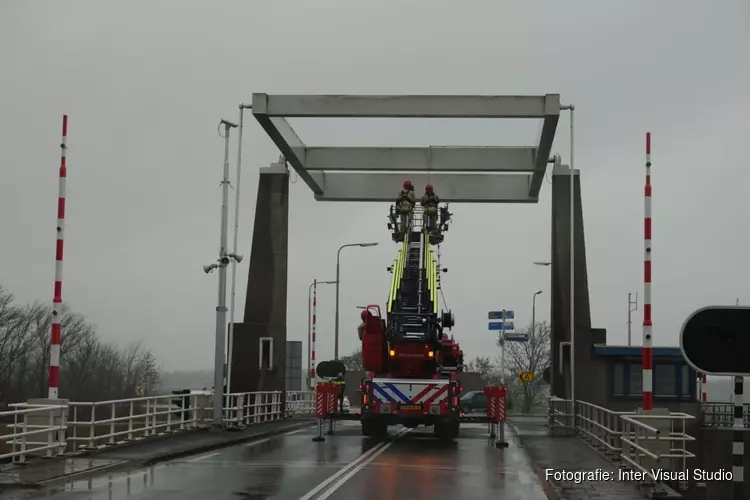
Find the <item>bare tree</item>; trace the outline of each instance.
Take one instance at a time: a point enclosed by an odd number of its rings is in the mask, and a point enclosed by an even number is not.
[[[363,370],[363,358],[362,347],[356,349],[350,355],[341,357],[339,361],[343,363],[347,370],[348,371],[359,371]]]
[[[6,404],[11,401],[19,389],[17,381],[14,377],[18,370],[18,365],[24,365],[31,347],[31,343],[28,338],[29,320],[24,313],[23,309],[14,304],[12,294],[0,286],[0,402]]]
[[[548,322],[536,323],[534,330],[530,326],[521,331],[528,334],[528,342],[506,342],[506,368],[509,372],[508,380],[513,382],[509,386],[509,396],[521,403],[520,408],[524,413],[528,413],[536,406],[542,403],[545,398],[539,382],[542,378],[544,370],[550,366],[550,347],[551,331]],[[527,371],[533,373],[536,384],[521,383],[518,379],[519,373]]]
[[[159,383],[160,368],[153,353],[140,343],[134,343],[124,348],[102,343],[98,338],[94,327],[86,321],[84,317],[63,307],[61,314],[62,331],[61,346],[60,397],[80,401],[125,398],[135,396],[141,387],[149,394]],[[52,320],[52,307],[38,302],[26,306],[15,304],[12,294],[0,286],[0,406],[37,397],[43,397],[47,393],[50,350],[49,339]]]
[[[156,359],[150,351],[144,348],[142,342],[136,342],[127,346],[122,353],[123,359],[125,393],[135,393],[142,390],[144,395],[150,393],[158,386],[160,370],[157,366]]]
[[[499,362],[491,360],[489,357],[485,357],[479,356],[470,361],[466,366],[465,371],[469,372],[478,373],[487,386],[496,386],[501,384],[501,376],[499,366]]]

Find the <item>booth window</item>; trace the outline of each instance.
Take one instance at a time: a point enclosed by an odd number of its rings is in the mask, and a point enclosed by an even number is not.
[[[652,375],[653,383],[653,397],[657,400],[691,400],[695,398],[695,384],[691,383],[695,378],[695,372],[687,365],[683,363],[667,362],[655,362]],[[620,361],[613,364],[612,369],[612,395],[619,398],[636,399],[642,397],[642,366],[640,362],[632,361]]]
[[[616,363],[613,368],[613,394],[616,396],[625,396],[625,372],[623,363]]]
[[[270,337],[263,337],[259,339],[260,344],[259,353],[259,368],[262,370],[271,370],[273,367],[273,339]]]

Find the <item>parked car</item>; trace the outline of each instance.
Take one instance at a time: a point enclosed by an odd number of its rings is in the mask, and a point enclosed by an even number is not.
[[[460,407],[462,413],[485,413],[487,409],[487,399],[482,391],[469,391],[460,398]]]
[[[484,391],[470,391],[460,398],[460,403],[461,413],[465,414],[472,413],[486,413],[487,409],[487,399],[483,392]],[[513,408],[509,399],[508,401],[506,410],[509,411]]]

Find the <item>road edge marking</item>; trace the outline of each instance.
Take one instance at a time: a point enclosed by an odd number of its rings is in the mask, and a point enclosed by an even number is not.
[[[213,453],[204,454],[192,459],[186,460],[183,462],[192,463],[202,461],[202,460],[216,456],[221,454],[223,452],[211,452]]]
[[[344,467],[320,483],[297,500],[310,500],[331,483],[360,465],[364,461],[368,461],[371,457],[379,455],[382,451],[391,446],[394,442],[380,442],[372,448]],[[393,438],[400,437],[411,429],[402,429],[393,436]],[[331,493],[340,487],[340,484],[336,489],[330,490]],[[352,477],[348,475],[347,479]]]
[[[255,446],[259,444],[267,443],[267,442],[271,441],[271,438],[265,438],[256,441],[252,441],[243,445],[242,446],[246,448]]]

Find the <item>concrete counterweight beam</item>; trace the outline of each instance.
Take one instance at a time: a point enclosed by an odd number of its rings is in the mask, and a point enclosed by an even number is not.
[[[278,95],[254,94],[252,108],[254,116],[298,174],[320,201],[393,201],[393,192],[406,176],[418,183],[432,183],[446,201],[498,203],[537,202],[546,169],[560,112],[560,99],[558,93],[539,96],[461,96],[457,95],[431,96]],[[542,131],[537,146],[499,147],[495,146],[475,147],[448,146],[409,147],[307,147],[285,118],[300,118],[422,118],[543,119]],[[525,175],[486,175],[487,173],[521,173]],[[399,170],[405,174],[393,174]]]
[[[425,185],[432,184],[442,202],[485,203],[534,203],[539,199],[529,197],[528,192],[532,177],[530,174],[485,174],[419,173],[379,174],[332,172],[323,173],[311,172],[312,177],[323,190],[323,194],[314,196],[319,201],[389,202],[393,203],[404,180],[408,179],[413,182],[420,196]]]
[[[535,168],[535,147],[484,147],[430,146],[426,147],[375,148],[365,147],[307,147],[304,162],[307,170],[322,170],[329,171],[346,170],[355,171],[359,170],[378,171],[451,171],[474,172],[479,171],[532,172]]]

